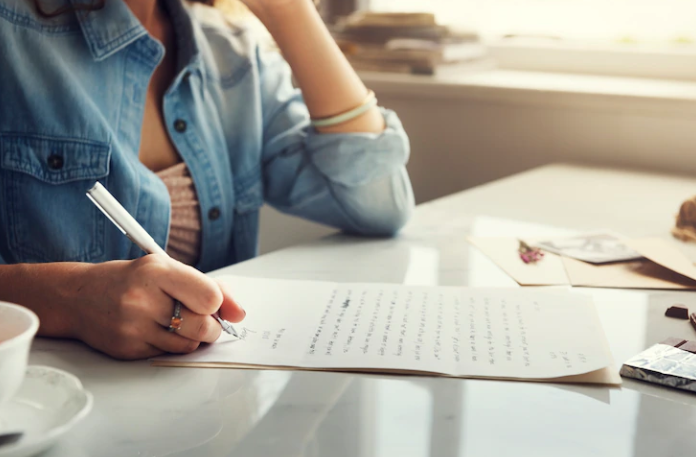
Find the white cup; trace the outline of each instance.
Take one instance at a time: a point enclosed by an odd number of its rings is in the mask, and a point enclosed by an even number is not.
[[[14,395],[20,387],[24,378],[27,366],[30,346],[33,339],[39,328],[39,319],[32,311],[20,306],[0,301],[0,406]]]

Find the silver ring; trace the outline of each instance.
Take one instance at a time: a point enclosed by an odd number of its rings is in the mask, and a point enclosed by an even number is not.
[[[172,332],[180,330],[183,320],[181,316],[181,310],[182,304],[177,300],[175,300],[174,305],[174,310],[172,318],[171,316],[170,324],[168,328],[168,332]]]

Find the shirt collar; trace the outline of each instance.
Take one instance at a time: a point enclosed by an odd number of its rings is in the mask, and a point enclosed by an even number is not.
[[[132,13],[126,4],[120,0],[107,0],[103,9],[92,11],[77,11],[77,17],[83,32],[85,39],[94,59],[98,61],[104,60],[141,37],[147,35],[147,31]],[[70,0],[73,6],[79,4],[81,0]]]
[[[77,17],[88,46],[94,59],[98,61],[103,60],[123,49],[140,38],[147,35],[147,31],[122,0],[106,0],[104,8],[94,11],[77,11]],[[191,70],[201,67],[202,58],[194,31],[194,27],[190,15],[180,0],[167,0],[165,4],[171,17],[177,40],[177,73],[181,73],[184,68]],[[70,0],[73,5],[79,4],[82,0]]]

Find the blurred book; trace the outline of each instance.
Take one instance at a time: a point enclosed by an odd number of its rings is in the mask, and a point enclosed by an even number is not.
[[[349,57],[348,60],[356,71],[363,72],[378,72],[395,73],[419,75],[454,75],[481,71],[492,70],[496,68],[496,63],[494,59],[489,58],[476,60],[468,62],[461,62],[433,65],[427,62],[401,62],[397,61],[389,62],[378,62],[370,60],[363,60]]]
[[[354,27],[376,26],[380,27],[384,26],[388,27],[419,26],[437,26],[436,20],[434,15],[430,13],[377,13],[376,12],[357,12],[343,19],[342,22],[345,26]]]
[[[333,33],[336,38],[363,43],[378,43],[383,44],[395,38],[410,38],[443,41],[449,40],[460,41],[479,41],[478,34],[468,31],[456,30],[446,26],[437,24],[434,15],[429,13],[392,13],[358,12],[341,19],[331,27]]]
[[[486,48],[480,41],[476,33],[464,31],[457,31],[437,23],[434,15],[427,13],[388,13],[360,12],[342,19],[333,27],[332,32],[339,46],[357,71],[377,71],[420,74],[436,74],[439,67],[467,66],[472,69],[483,68],[489,69],[494,66]]]
[[[438,43],[426,40],[398,39],[386,43],[386,45],[365,45],[353,46],[349,43],[345,44],[338,41],[339,45],[347,56],[365,60],[386,61],[426,61],[433,65],[444,63],[460,62],[482,58],[488,55],[486,48],[481,43]]]

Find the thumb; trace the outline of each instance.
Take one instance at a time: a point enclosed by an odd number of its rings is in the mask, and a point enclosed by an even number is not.
[[[223,299],[219,312],[221,318],[234,323],[242,321],[246,315],[246,311],[235,301],[229,288],[224,284],[217,280],[216,280],[222,293]]]

